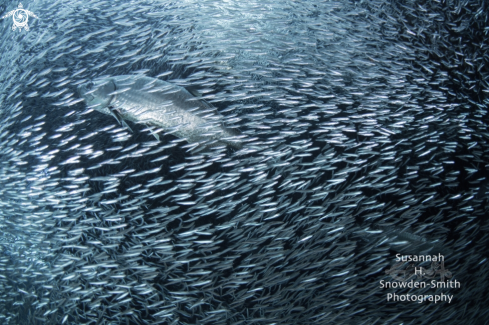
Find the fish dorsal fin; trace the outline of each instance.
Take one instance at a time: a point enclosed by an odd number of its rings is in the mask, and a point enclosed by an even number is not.
[[[185,86],[184,88],[191,94],[196,97],[198,98],[202,97],[202,94],[199,92],[197,87],[195,86]]]

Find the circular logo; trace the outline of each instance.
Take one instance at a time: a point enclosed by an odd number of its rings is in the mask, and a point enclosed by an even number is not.
[[[38,18],[35,14],[28,10],[23,9],[23,5],[19,2],[18,8],[11,11],[2,17],[0,19],[3,19],[12,16],[13,20],[12,30],[14,30],[15,31],[18,26],[20,32],[24,27],[26,31],[29,31],[28,21],[28,17],[30,16],[36,18]]]
[[[28,20],[28,16],[24,9],[17,9],[14,14],[13,17],[14,24],[18,27],[22,27],[21,28],[27,25]]]

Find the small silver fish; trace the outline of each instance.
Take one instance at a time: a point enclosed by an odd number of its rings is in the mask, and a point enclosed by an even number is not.
[[[91,81],[78,85],[79,96],[84,99],[88,107],[109,115],[113,115],[118,119],[131,121],[161,128],[166,132],[185,139],[192,144],[198,142],[206,146],[213,146],[225,144],[238,149],[241,148],[241,143],[235,138],[239,133],[235,130],[224,127],[220,121],[222,117],[217,113],[216,109],[204,101],[199,99],[182,87],[150,77],[129,75],[121,75]],[[157,139],[158,135],[153,133]]]

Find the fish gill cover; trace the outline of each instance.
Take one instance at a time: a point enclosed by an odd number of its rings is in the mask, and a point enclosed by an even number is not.
[[[11,19],[1,21],[0,44],[0,322],[6,324],[480,324],[487,320],[488,228],[488,70],[487,9],[484,1],[123,1],[62,1],[28,1],[22,5],[40,18],[29,20],[30,31],[11,31]],[[163,128],[134,121],[121,121],[87,106],[76,90],[87,82],[123,75],[156,78],[190,90],[197,100],[214,108],[227,128],[238,129],[242,147],[199,146]],[[424,265],[430,276],[440,274],[462,284],[459,289],[395,291],[399,294],[448,294],[455,298],[449,303],[385,301],[388,291],[379,288],[379,281],[393,279],[385,272],[408,272],[394,265],[396,254],[445,256],[444,267]],[[16,9],[18,3],[1,3],[3,13]]]

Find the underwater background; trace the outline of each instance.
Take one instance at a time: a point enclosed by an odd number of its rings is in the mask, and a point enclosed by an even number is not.
[[[0,324],[486,324],[489,316],[488,273],[489,222],[488,43],[487,3],[481,0],[397,1],[372,0],[352,1],[62,1],[25,1],[22,6],[39,18],[17,11],[17,19],[28,19],[28,28],[12,30],[14,15],[0,20]],[[197,91],[199,99],[215,107],[227,127],[239,130],[243,148],[220,146],[199,148],[162,129],[157,140],[148,125],[127,121],[128,127],[86,105],[77,92],[78,86],[94,79],[120,75],[147,76]],[[461,285],[442,288],[381,288],[381,281],[415,281],[413,266],[428,271],[424,279]],[[443,256],[444,265],[429,262],[396,264],[396,255]],[[17,2],[1,1],[0,16],[21,8]],[[388,294],[401,296],[416,301],[388,301]],[[436,302],[426,297],[452,297]]]

